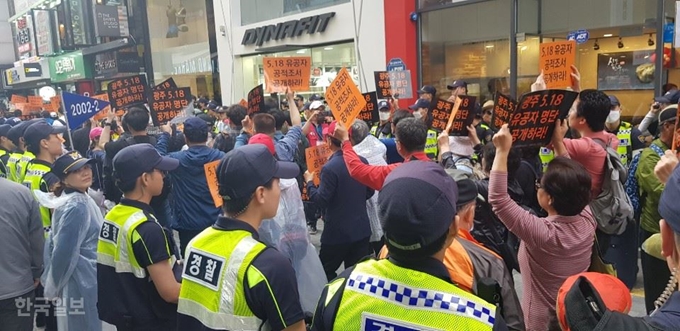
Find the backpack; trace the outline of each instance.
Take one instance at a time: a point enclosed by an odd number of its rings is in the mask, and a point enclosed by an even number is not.
[[[634,213],[630,198],[627,194],[623,184],[626,181],[628,173],[626,168],[621,161],[619,157],[618,152],[611,147],[611,141],[606,143],[600,139],[595,138],[594,141],[604,148],[606,152],[605,163],[605,172],[603,181],[602,190],[598,197],[591,201],[589,205],[596,220],[598,229],[606,234],[615,235],[619,235],[624,232],[628,223],[634,219]]]
[[[641,156],[642,153],[638,153],[633,159],[628,170],[628,177],[625,182],[625,186],[626,192],[630,199],[636,217],[641,215],[642,207],[642,202],[644,197],[640,196],[640,189],[639,184],[635,175],[636,174]],[[650,147],[660,158],[664,155],[664,151],[657,145],[651,144]]]

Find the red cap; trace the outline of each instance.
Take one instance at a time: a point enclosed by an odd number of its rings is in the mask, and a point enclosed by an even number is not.
[[[613,276],[601,273],[593,272],[585,272],[568,277],[558,291],[557,302],[557,316],[560,324],[563,330],[569,330],[566,320],[565,307],[565,300],[566,296],[578,278],[582,276],[586,278],[591,283],[593,287],[598,293],[604,303],[609,310],[628,314],[632,306],[632,299],[629,291],[625,284],[617,278]]]
[[[326,136],[330,136],[332,137],[335,131],[337,123],[337,121],[332,121],[328,126],[323,129],[323,133],[324,137]]]
[[[273,155],[277,154],[276,153],[273,141],[273,139],[269,136],[265,134],[260,133],[254,135],[249,139],[248,144],[262,144],[266,146],[272,154]]]

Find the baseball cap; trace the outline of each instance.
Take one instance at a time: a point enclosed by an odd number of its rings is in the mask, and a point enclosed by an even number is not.
[[[312,94],[308,99],[310,102],[315,101],[319,101],[324,100],[324,97],[319,94]]]
[[[658,210],[660,215],[673,230],[676,233],[680,233],[680,205],[676,202],[680,200],[680,168],[676,167],[666,184],[660,199]]]
[[[673,104],[675,105],[666,106],[659,114],[659,124],[661,124],[667,121],[674,120],[677,116],[677,111],[678,105]]]
[[[67,132],[67,127],[63,126],[56,127],[49,124],[45,120],[41,120],[35,123],[34,123],[27,127],[23,135],[24,141],[27,146],[35,146],[39,145],[41,140],[49,138],[50,135],[55,134],[61,134]]]
[[[199,117],[188,117],[184,122],[184,129],[183,129],[185,132],[190,131],[204,131],[207,136],[208,128],[208,123],[203,119]]]
[[[32,119],[34,120],[20,122],[20,123],[12,127],[8,133],[7,137],[16,145],[20,144],[19,143],[19,138],[23,137],[24,133],[29,126],[39,121],[45,121],[41,119]]]
[[[390,107],[388,102],[386,101],[381,101],[378,103],[378,107],[379,111],[386,109],[388,112]]]
[[[207,107],[209,110],[213,110],[214,111],[218,109],[219,107],[214,101],[210,101],[209,103],[208,101]]]
[[[151,144],[144,143],[142,144],[137,144],[125,147],[117,153],[113,160],[114,178],[122,183],[129,183],[135,181],[144,173],[157,169],[163,171],[171,171],[175,169],[179,166],[179,160],[161,156]]]
[[[8,137],[8,133],[12,127],[11,126],[7,124],[2,124],[4,125],[0,125],[0,137]]]
[[[424,85],[426,86],[422,86],[421,89],[416,93],[420,94],[427,93],[434,95],[436,94],[436,89],[434,86],[428,85]]]
[[[608,310],[628,314],[632,306],[632,300],[630,292],[623,282],[613,276],[601,273],[593,272],[585,272],[568,277],[558,291],[557,302],[557,316],[560,324],[563,330],[570,330],[567,320],[567,312],[574,318],[583,318],[575,308],[573,312],[568,312],[567,309],[571,307],[579,307],[578,301],[584,301],[582,289],[584,288],[592,290],[604,305]]]
[[[619,106],[621,105],[617,97],[613,95],[609,95],[610,102],[612,106]]]
[[[94,127],[96,128],[91,129],[89,134],[89,138],[90,140],[94,140],[100,137],[102,133],[103,129],[104,128],[98,127]]]
[[[456,206],[458,198],[458,189],[453,179],[446,173],[442,167],[433,162],[421,161],[412,161],[395,168],[386,179],[378,199],[379,215],[383,223],[383,227],[387,243],[392,253],[396,251],[417,251],[435,242],[445,234],[456,216]]]
[[[217,107],[217,109],[215,111],[218,113],[226,113],[228,111],[228,107]]]
[[[8,119],[7,118],[4,124],[7,124],[13,127],[21,123],[22,123],[21,119],[16,117],[12,117]]]
[[[663,95],[664,96],[654,98],[654,101],[661,103],[671,104],[675,104],[679,102],[680,100],[680,91],[676,90],[671,90],[667,92]]]
[[[452,83],[447,85],[447,89],[451,90],[455,89],[459,87],[463,87],[467,88],[467,84],[465,81],[459,80],[454,80]]]
[[[197,102],[198,103],[206,103],[206,105],[209,101],[208,99],[204,98],[199,98]]]
[[[324,104],[320,101],[316,100],[318,101],[315,101],[311,102],[308,108],[308,109],[312,110],[316,110],[324,106]]]
[[[422,99],[418,99],[414,105],[409,106],[409,109],[414,110],[416,110],[420,108],[425,108],[429,109],[430,107],[430,102],[426,100]]]
[[[299,173],[299,168],[297,164],[290,162],[285,162],[277,161],[268,148],[260,144],[251,144],[235,149],[226,154],[218,166],[217,171],[219,186],[219,194],[226,200],[231,200],[245,198],[253,194],[257,187],[264,185],[274,178],[289,179],[295,178]]]
[[[323,128],[322,132],[324,137],[329,136],[333,136],[334,133],[337,125],[337,121],[334,121],[329,124],[329,125],[324,128]]]
[[[215,119],[211,116],[207,114],[203,113],[201,113],[196,116],[196,117],[202,120],[209,126],[213,126],[215,122]]]
[[[490,109],[492,109],[495,105],[494,101],[492,100],[488,100],[483,104],[482,109],[484,111]]]
[[[94,163],[94,160],[82,157],[77,151],[73,151],[63,155],[56,159],[52,166],[51,172],[59,178],[63,180],[70,172],[76,171],[84,167],[85,165]]]
[[[254,135],[248,140],[248,144],[261,144],[266,146],[273,156],[277,153],[276,152],[272,137],[265,134],[259,133]]]

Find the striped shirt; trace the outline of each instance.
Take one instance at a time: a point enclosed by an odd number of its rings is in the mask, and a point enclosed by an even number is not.
[[[491,171],[489,188],[489,201],[499,219],[506,225],[508,229],[521,239],[518,256],[524,288],[522,299],[522,305],[527,331],[544,331],[549,329],[549,324],[555,320],[556,299],[559,288],[569,276],[587,271],[590,264],[591,252],[596,224],[588,206],[578,216],[550,216],[546,218],[540,218],[531,214],[513,201],[507,193],[507,172]]]

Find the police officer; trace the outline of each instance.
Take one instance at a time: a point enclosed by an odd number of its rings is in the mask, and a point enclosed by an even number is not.
[[[413,114],[416,119],[421,119],[429,126],[431,120],[429,115],[430,109],[430,103],[426,100],[422,99],[418,99],[414,105],[409,106],[409,109],[413,111]],[[428,157],[432,160],[436,160],[438,155],[438,145],[437,141],[438,133],[434,130],[428,129],[425,149],[424,151]]]
[[[638,129],[633,127],[630,123],[621,120],[621,105],[617,97],[611,94],[609,98],[612,105],[611,108],[610,113],[605,122],[605,127],[606,131],[616,135],[619,141],[619,145],[617,151],[622,162],[626,167],[632,160],[634,151],[640,150],[645,148],[645,143],[639,139],[643,135]]]
[[[145,143],[128,146],[119,151],[113,160],[113,175],[117,186],[123,193],[123,198],[106,216],[99,235],[97,254],[98,311],[100,319],[115,326],[120,330],[176,330],[176,312],[180,286],[179,275],[181,268],[176,263],[176,250],[172,235],[158,223],[149,204],[152,197],[160,195],[163,188],[164,173],[175,169],[180,165],[178,160],[161,156],[151,144]]]
[[[390,121],[389,121],[391,113],[390,112],[390,107],[388,102],[383,100],[378,103],[379,115],[379,123],[373,125],[370,131],[370,134],[377,138],[382,139],[392,138],[391,125]]]
[[[23,138],[23,134],[30,125],[35,123],[41,120],[38,119],[34,120],[21,122],[10,129],[7,135],[10,140],[15,146],[15,148],[8,159],[7,167],[9,172],[8,177],[11,180],[20,184],[23,184],[23,178],[25,173],[19,166],[22,156],[27,152]]]
[[[447,85],[447,90],[451,91],[451,95],[448,100],[450,102],[455,102],[458,95],[468,95],[467,84],[465,81],[461,80],[454,80],[452,83]]]
[[[267,148],[260,144],[251,144],[233,150],[225,155],[217,168],[220,195],[223,199],[223,214],[213,226],[200,233],[188,245],[178,308],[178,330],[258,330],[266,324],[265,329],[280,330],[305,330],[304,315],[300,304],[295,273],[288,259],[276,250],[267,246],[259,240],[257,231],[263,219],[273,218],[277,212],[280,192],[279,179],[295,178],[299,172],[298,165],[288,162],[278,162]]]
[[[429,101],[427,102],[432,102],[436,95],[436,88],[433,86],[429,85],[425,85],[421,87],[421,88],[418,92],[419,98],[422,99]]]
[[[494,106],[494,101],[490,100],[485,102],[481,109],[481,120],[476,126],[477,134],[483,145],[485,145],[490,142],[494,134],[490,124],[492,119],[492,114]]]
[[[10,124],[4,124],[0,126],[0,178],[8,179],[8,171],[7,166],[10,154],[14,149],[14,145],[8,137],[8,133],[11,128]]]
[[[444,252],[456,239],[458,218],[456,211],[458,192],[456,183],[440,166],[432,162],[412,161],[399,166],[388,175],[379,197],[380,218],[383,222],[387,246],[391,256],[383,261],[368,260],[344,271],[341,275],[326,286],[319,301],[312,326],[312,330],[392,330],[396,329],[421,330],[426,329],[449,330],[507,330],[507,326],[494,306],[454,285],[443,262]]]

